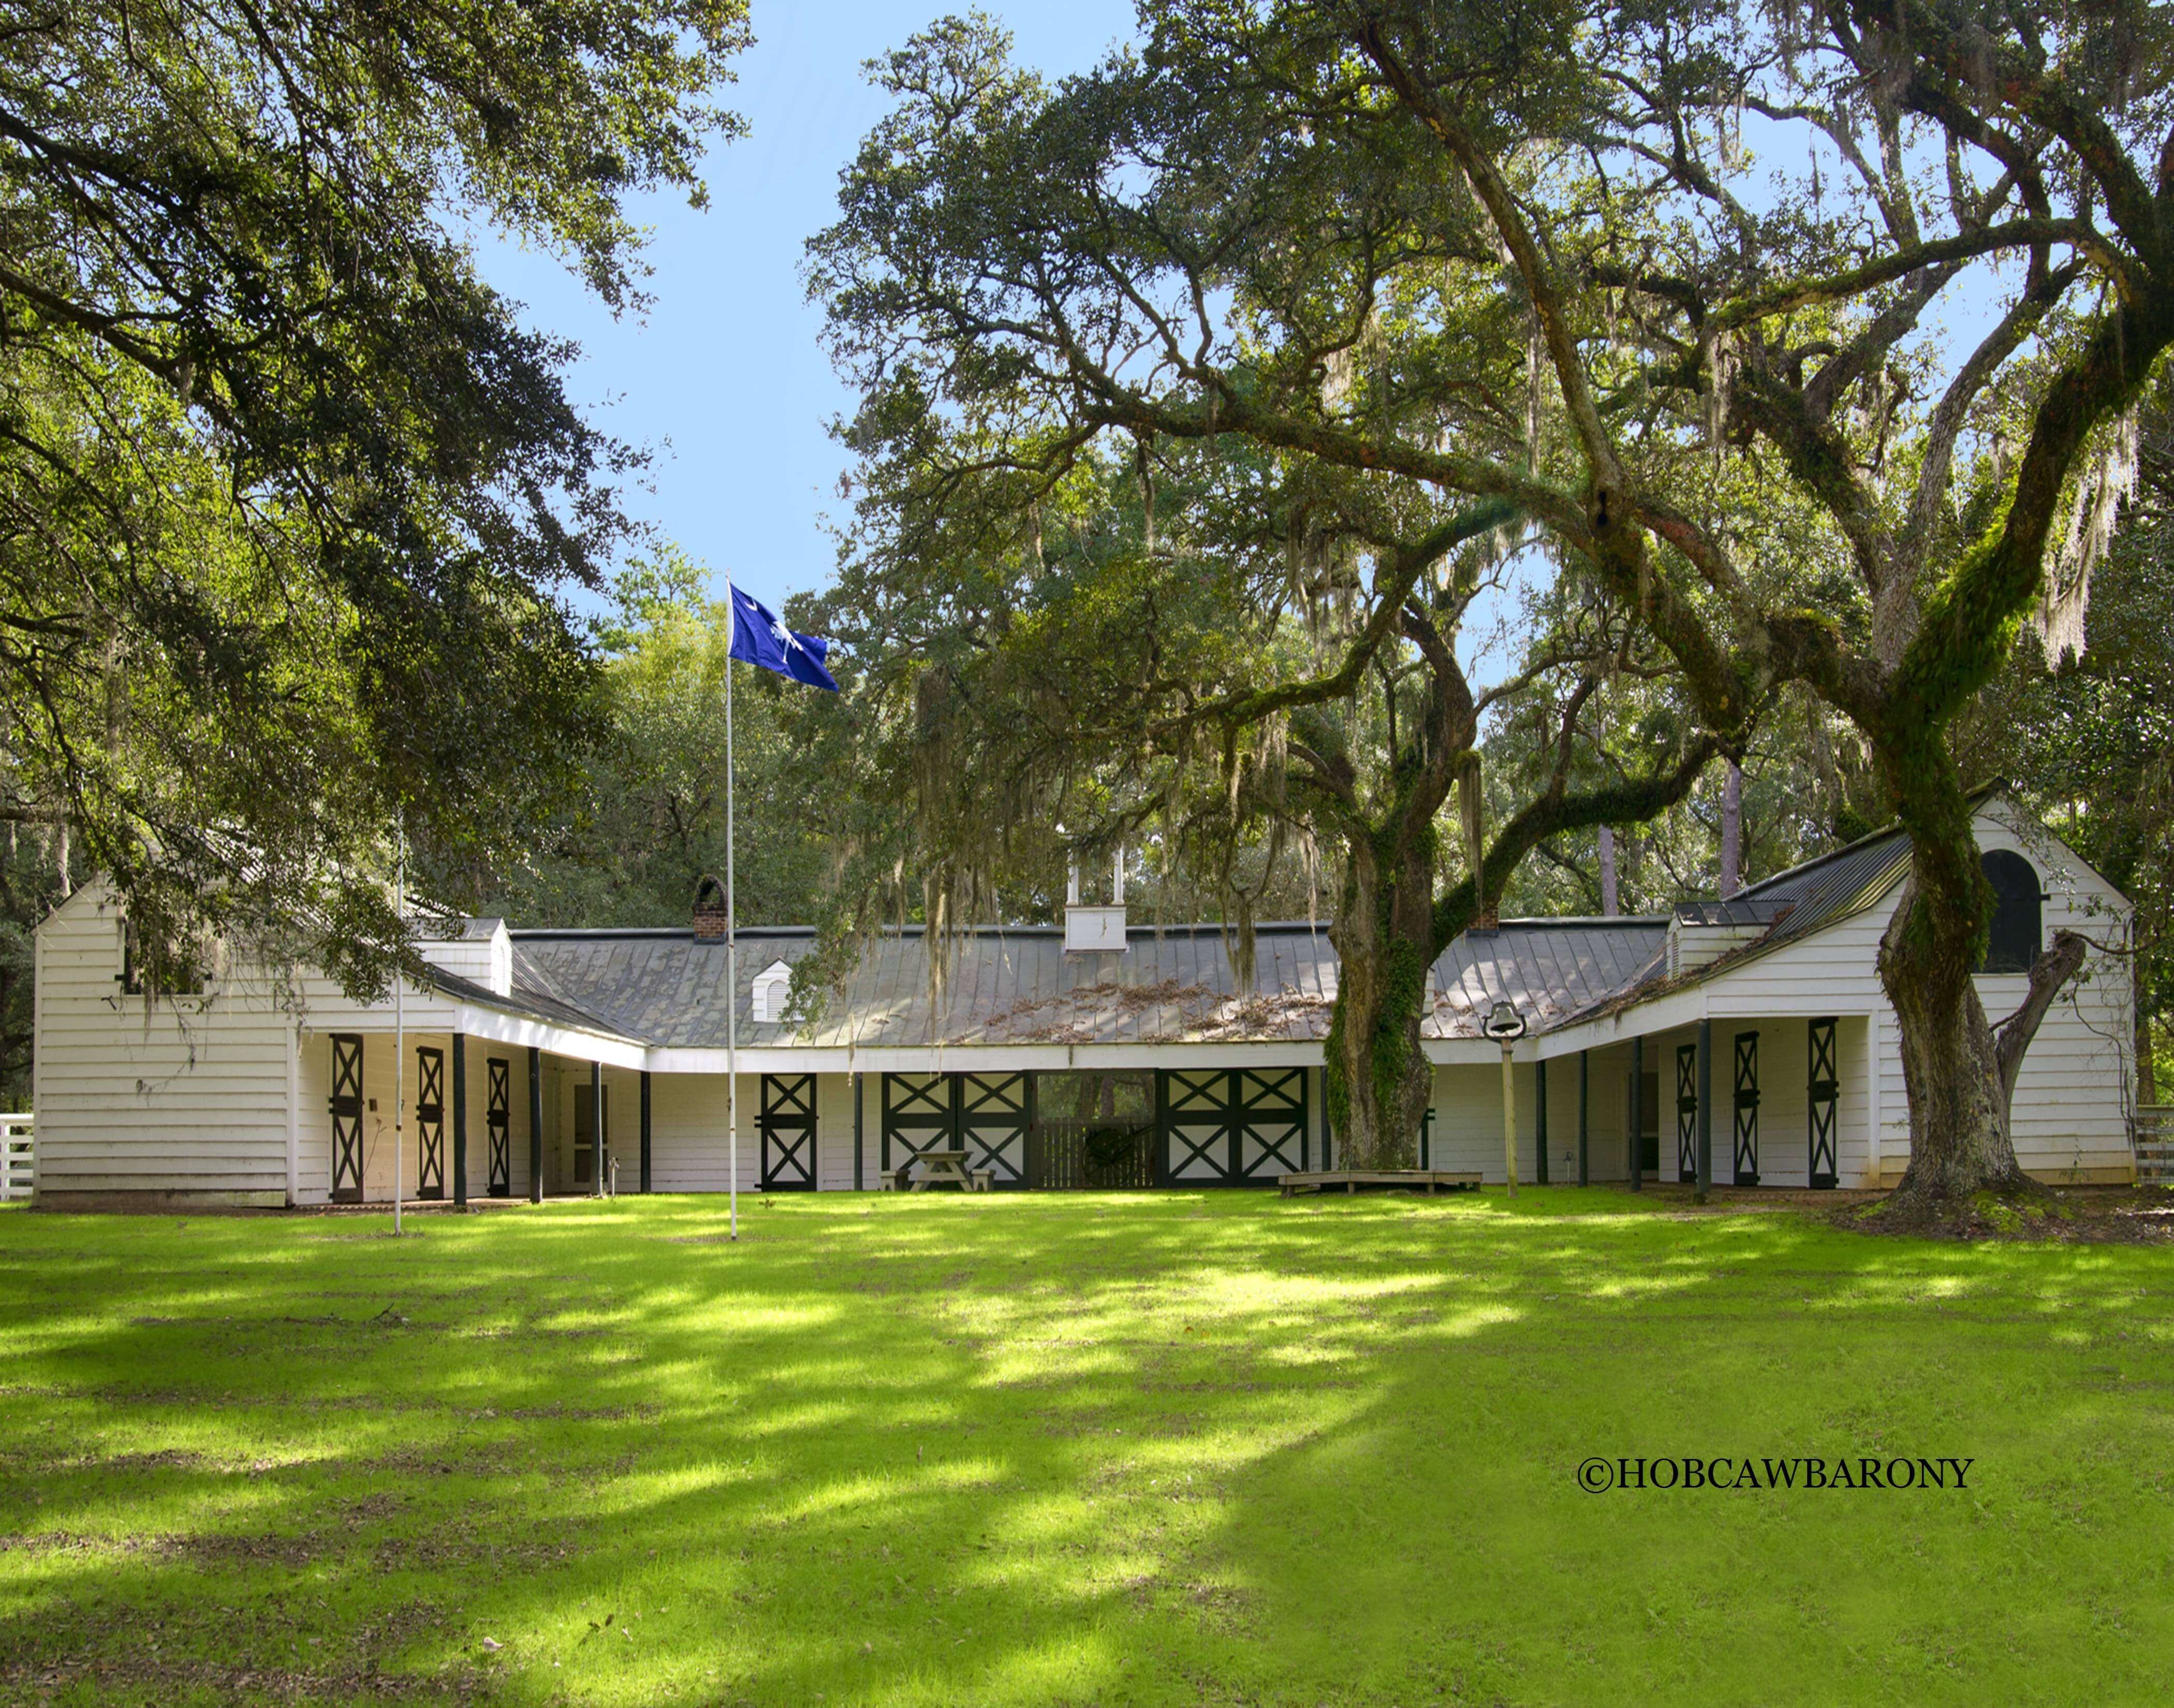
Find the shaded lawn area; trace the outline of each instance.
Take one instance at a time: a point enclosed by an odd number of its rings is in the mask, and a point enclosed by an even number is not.
[[[2153,1247],[1935,1245],[1864,1239],[1791,1212],[1690,1213],[1562,1188],[1479,1198],[1286,1201],[1250,1194],[781,1198],[747,1210],[734,1247],[715,1198],[655,1198],[417,1218],[397,1245],[383,1217],[83,1219],[0,1211],[0,1698],[66,1702],[460,1697],[539,1703],[2112,1702],[2162,1699],[2174,1617],[2174,1254]],[[1634,1455],[1972,1458],[1966,1492],[1582,1492],[1579,1462]]]

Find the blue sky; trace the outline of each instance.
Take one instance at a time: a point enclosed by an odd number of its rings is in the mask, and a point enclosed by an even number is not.
[[[523,305],[529,322],[582,346],[571,392],[607,430],[657,451],[652,491],[630,494],[630,506],[722,578],[725,571],[768,603],[828,582],[835,559],[825,516],[843,510],[835,488],[847,460],[825,424],[851,403],[819,345],[820,311],[805,302],[799,275],[804,240],[833,218],[838,174],[886,105],[864,78],[863,64],[964,0],[809,0],[799,6],[754,0],[754,46],[735,62],[739,81],[727,100],[749,123],[744,138],[712,148],[705,166],[712,205],[698,214],[678,196],[655,197],[635,212],[654,231],[647,255],[654,304],[646,318],[615,321],[552,257],[483,240],[479,259],[488,278]],[[987,4],[1014,33],[1016,57],[1051,77],[1084,68],[1134,30],[1133,0],[1079,0],[1032,4]],[[1953,290],[1934,339],[1976,335],[1998,308],[1989,278]],[[1490,599],[1471,624],[1462,650],[1484,679],[1501,663],[1484,643],[1504,606]],[[1778,161],[1804,144],[1754,122],[1746,138]]]
[[[886,105],[864,79],[862,64],[965,0],[809,0],[798,5],[754,0],[754,46],[735,62],[739,81],[728,100],[749,122],[748,136],[711,149],[706,168],[712,205],[698,214],[677,197],[653,197],[636,215],[655,229],[648,255],[655,304],[645,320],[615,321],[550,256],[486,241],[479,249],[484,276],[525,305],[527,321],[583,347],[570,389],[603,428],[659,452],[653,492],[630,494],[630,509],[657,524],[693,556],[771,603],[829,581],[835,552],[823,526],[846,460],[825,424],[849,403],[819,345],[820,312],[805,303],[799,273],[803,241],[834,217],[838,174]],[[1133,30],[1132,0],[1066,0],[1063,5],[985,5],[1013,30],[1019,60],[1052,76],[1084,68]]]

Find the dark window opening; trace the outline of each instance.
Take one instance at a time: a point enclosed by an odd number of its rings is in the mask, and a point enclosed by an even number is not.
[[[2028,861],[2011,850],[1993,850],[1982,856],[1982,869],[1993,890],[1994,903],[1986,957],[1979,970],[1989,974],[2026,973],[2040,953],[2042,895],[2039,876]]]
[[[122,924],[122,966],[118,979],[126,995],[143,995],[149,991],[160,997],[197,996],[204,994],[209,979],[205,964],[209,958],[199,953],[184,954],[163,981],[153,981],[148,978],[133,925],[124,920]]]

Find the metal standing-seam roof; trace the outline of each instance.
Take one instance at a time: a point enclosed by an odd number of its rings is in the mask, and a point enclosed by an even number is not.
[[[754,1019],[752,984],[772,964],[795,965],[817,946],[812,927],[753,927],[739,932],[737,1037],[749,1046],[882,1048],[1005,1045],[1317,1041],[1326,1037],[1338,985],[1338,963],[1325,922],[1259,925],[1251,978],[1241,981],[1224,928],[1213,924],[1128,928],[1127,952],[1068,953],[1061,926],[984,927],[953,933],[941,981],[933,979],[920,927],[887,931],[874,941],[812,1027]],[[1904,879],[1912,856],[1907,833],[1892,825],[1722,900],[1690,900],[1664,916],[1512,920],[1458,937],[1431,968],[1432,1000],[1421,1031],[1430,1040],[1478,1039],[1487,1008],[1506,997],[1539,1031],[1628,1007],[1718,975],[1873,906]],[[497,997],[468,980],[441,972],[436,981],[458,995],[667,1048],[722,1048],[726,1035],[726,946],[681,928],[514,931],[511,997]],[[1668,971],[1671,926],[1742,933],[1727,952],[1672,976]],[[1974,794],[1974,808],[1998,791]]]
[[[738,933],[738,1039],[745,1045],[879,1047],[976,1045],[1318,1040],[1326,1036],[1337,986],[1337,959],[1325,926],[1296,922],[1257,926],[1252,977],[1242,984],[1222,928],[1214,926],[1130,928],[1127,953],[1067,953],[1061,927],[987,928],[954,933],[941,986],[932,981],[922,930],[884,932],[810,1030],[753,1017],[752,981],[776,961],[792,965],[815,947],[810,929],[752,928]],[[725,1038],[725,948],[681,930],[522,932],[515,934],[516,990],[534,991],[663,1047],[721,1048]],[[1478,1037],[1487,1005],[1506,993],[1544,1025],[1631,981],[1665,940],[1665,919],[1621,918],[1506,922],[1497,931],[1462,936],[1435,966],[1433,1004],[1421,1027],[1428,1038]]]
[[[1543,1030],[1633,985],[1665,949],[1668,922],[1664,916],[1506,921],[1493,932],[1468,932],[1457,937],[1433,967],[1436,995],[1433,1013],[1421,1029],[1424,1037],[1443,1039],[1484,1037],[1481,1023],[1493,1002],[1505,997],[1515,1003],[1533,1029]]]

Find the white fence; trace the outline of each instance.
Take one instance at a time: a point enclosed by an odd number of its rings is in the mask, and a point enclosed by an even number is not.
[[[2131,1122],[2137,1160],[2138,1180],[2141,1183],[2174,1183],[2174,1105],[2144,1105],[2136,1106]]]
[[[30,1196],[34,1181],[34,1116],[30,1112],[0,1114],[0,1202]]]

